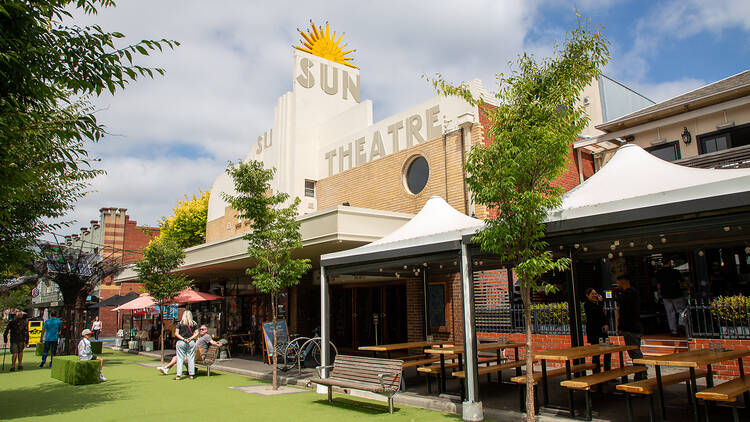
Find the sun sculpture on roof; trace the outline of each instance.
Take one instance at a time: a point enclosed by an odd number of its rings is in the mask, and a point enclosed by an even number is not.
[[[355,51],[355,49],[343,51],[343,48],[348,44],[339,45],[344,34],[340,34],[336,39],[336,31],[331,34],[328,22],[325,24],[325,31],[322,26],[317,27],[311,19],[311,28],[306,31],[297,29],[302,38],[300,41],[301,46],[294,46],[298,50],[303,51],[328,60],[353,68],[357,69],[358,67],[348,63],[352,58],[345,55]]]

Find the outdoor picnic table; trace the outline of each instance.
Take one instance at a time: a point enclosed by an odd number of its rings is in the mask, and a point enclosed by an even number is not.
[[[444,393],[446,389],[445,364],[445,356],[457,357],[459,371],[463,370],[462,357],[464,350],[464,346],[447,345],[449,346],[438,347],[434,346],[430,348],[424,349],[424,353],[432,355],[438,355],[440,359],[441,375],[441,381],[439,385],[439,392]],[[497,341],[499,342],[483,343],[478,344],[477,349],[478,352],[485,351],[497,351],[497,356],[498,364],[501,364],[501,351],[508,348],[513,348],[515,360],[519,359],[518,347],[526,347],[526,343],[512,342],[507,342]]]
[[[390,359],[390,354],[392,351],[413,349],[419,349],[445,343],[441,341],[415,341],[417,342],[412,342],[366,346],[357,347],[359,351],[372,351],[375,358],[378,352],[386,352],[386,357]]]
[[[706,366],[707,370],[706,381],[709,388],[714,387],[711,364],[738,359],[739,371],[740,376],[744,376],[743,357],[750,356],[750,350],[734,350],[714,351],[706,349],[679,352],[662,356],[653,356],[635,359],[633,363],[649,365],[654,365],[657,381],[657,389],[661,410],[662,419],[666,418],[666,414],[663,396],[663,389],[661,377],[661,366],[686,367],[690,370],[690,401],[692,404],[695,421],[699,421],[699,415],[696,398],[697,388],[695,369],[702,366]],[[750,395],[745,391],[744,398],[746,403],[750,402]]]
[[[638,346],[634,346],[606,344],[594,344],[560,349],[546,350],[533,353],[533,358],[541,361],[543,394],[543,405],[548,406],[549,402],[546,360],[564,361],[566,369],[566,379],[572,379],[571,366],[571,362],[580,359],[596,356],[609,355],[613,353],[619,353],[620,367],[624,367],[624,352],[638,348]],[[568,408],[571,417],[575,417],[575,413],[573,392],[570,388],[568,391]]]

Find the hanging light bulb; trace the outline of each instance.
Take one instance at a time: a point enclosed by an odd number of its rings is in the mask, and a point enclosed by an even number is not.
[[[613,258],[613,254],[612,253],[608,253],[608,255],[607,255],[609,259],[612,259]]]
[[[732,229],[731,228],[730,226],[726,226],[722,229],[726,232],[728,232]]]
[[[396,278],[400,278],[400,274],[397,272],[396,271],[395,276]]]
[[[616,245],[613,243],[614,244],[610,245],[610,248],[613,252],[616,248]]]
[[[588,251],[588,247],[584,246],[583,249],[584,252],[587,252]]]
[[[703,250],[699,250],[698,253],[698,255],[702,257],[705,254]]]
[[[483,262],[481,259],[479,262],[480,267],[482,264],[483,266]]]
[[[664,243],[663,244],[667,242],[667,239],[665,237],[661,237],[660,241],[662,242],[660,243]]]
[[[577,249],[580,247],[580,244],[576,243],[575,245],[574,243],[574,248]]]
[[[404,270],[408,269],[408,267],[409,266],[405,265],[403,267]]]
[[[749,246],[745,248],[745,251],[746,255],[750,255],[750,246]]]
[[[383,272],[383,268],[379,268],[379,272]]]
[[[623,255],[624,255],[622,251],[621,250],[618,254],[619,257],[623,257]]]
[[[631,241],[630,243],[629,241],[629,245],[631,248],[635,246],[635,243]]]
[[[442,269],[443,269],[443,264],[439,264],[439,268]]]
[[[653,245],[649,243],[648,245],[647,243],[647,248],[648,250],[652,250],[653,249]]]

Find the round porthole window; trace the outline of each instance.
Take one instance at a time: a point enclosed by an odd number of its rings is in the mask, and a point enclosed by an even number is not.
[[[423,190],[427,183],[429,176],[429,166],[427,160],[422,156],[418,156],[409,163],[405,175],[406,186],[409,192],[413,194],[418,194]]]

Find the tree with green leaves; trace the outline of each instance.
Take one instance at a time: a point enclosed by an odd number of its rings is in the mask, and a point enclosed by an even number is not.
[[[554,57],[538,60],[525,53],[520,55],[509,78],[500,74],[499,107],[487,109],[491,124],[488,131],[491,141],[488,145],[478,144],[472,148],[466,163],[467,181],[475,201],[488,207],[493,215],[485,221],[486,227],[473,238],[484,250],[496,254],[517,273],[524,309],[527,352],[532,350],[531,331],[532,291],[554,292],[554,286],[543,281],[542,276],[552,270],[563,271],[570,266],[569,258],[555,258],[545,242],[545,220],[549,211],[560,205],[563,189],[554,183],[565,172],[572,145],[589,120],[579,97],[583,89],[601,75],[601,69],[609,60],[608,43],[599,29],[579,17],[578,26],[568,33],[562,45],[556,45]],[[461,96],[476,105],[480,102],[473,98],[466,85],[454,86],[439,77],[431,81],[442,94]],[[527,393],[526,402],[527,420],[534,421],[533,371],[527,370]],[[533,368],[532,353],[526,353],[526,368]]]
[[[185,194],[185,200],[178,200],[177,205],[173,209],[173,214],[168,217],[162,218],[159,222],[161,232],[160,237],[174,239],[181,247],[186,248],[205,243],[206,237],[206,229],[208,205],[210,195],[210,191],[200,191],[200,196],[193,195],[191,200]]]
[[[256,261],[256,265],[246,270],[247,274],[251,276],[253,284],[258,290],[271,296],[273,333],[273,390],[278,389],[277,374],[277,364],[278,356],[276,327],[279,297],[285,290],[299,283],[301,276],[311,268],[309,259],[292,259],[292,251],[302,247],[300,224],[296,218],[299,198],[289,201],[289,195],[283,192],[273,192],[271,185],[276,169],[265,169],[262,162],[255,160],[230,166],[226,171],[232,176],[237,194],[231,195],[224,194],[224,198],[238,213],[240,218],[250,221],[252,230],[242,237],[249,241],[248,252],[249,256]]]
[[[96,14],[99,7],[113,7],[113,0],[5,0],[0,3],[0,205],[0,274],[18,272],[30,261],[35,239],[66,225],[51,222],[62,217],[88,192],[89,182],[104,171],[94,168],[86,148],[88,142],[98,142],[107,131],[97,120],[91,100],[104,92],[113,94],[140,77],[153,77],[154,73],[165,74],[163,69],[143,67],[137,64],[136,59],[167,47],[172,48],[180,43],[164,39],[157,41],[145,40],[132,44],[124,43],[124,35],[118,32],[107,32],[97,25],[81,27],[74,24],[72,11],[77,9],[87,14]]]
[[[164,306],[171,304],[173,300],[182,290],[191,286],[192,281],[181,274],[175,272],[184,261],[185,254],[182,248],[173,238],[161,238],[156,240],[152,240],[143,251],[143,258],[135,263],[135,271],[145,290],[161,308],[160,317],[161,328],[160,335],[161,363],[164,364]]]

